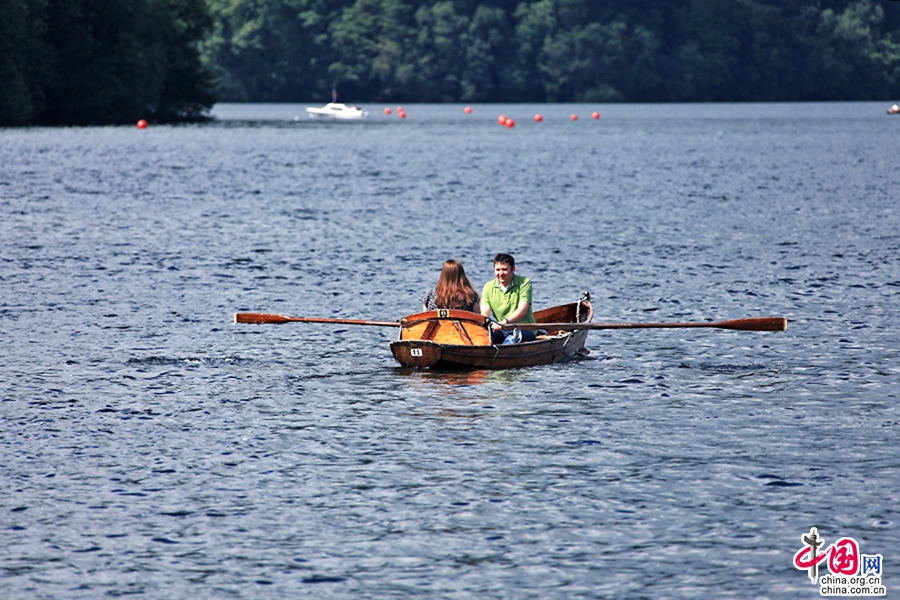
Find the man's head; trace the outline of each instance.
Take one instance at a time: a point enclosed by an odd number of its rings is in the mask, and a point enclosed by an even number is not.
[[[515,263],[514,259],[510,254],[500,253],[494,257],[494,267],[495,275],[498,281],[503,287],[507,287],[512,283],[515,270]]]

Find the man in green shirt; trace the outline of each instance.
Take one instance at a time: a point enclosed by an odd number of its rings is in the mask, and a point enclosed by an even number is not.
[[[501,253],[494,256],[494,266],[495,278],[484,285],[481,297],[481,315],[488,317],[493,313],[495,319],[502,324],[527,323],[536,323],[531,307],[532,299],[532,287],[529,279],[515,274],[515,260],[510,254]],[[504,330],[496,324],[491,324],[491,336],[493,344],[515,343],[519,341],[531,341],[535,339],[534,330]]]

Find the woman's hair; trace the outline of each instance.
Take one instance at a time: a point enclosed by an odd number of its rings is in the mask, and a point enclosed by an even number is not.
[[[451,259],[444,263],[435,291],[435,302],[438,307],[449,308],[447,307],[466,305],[478,302],[478,295],[471,285],[466,275],[462,264],[455,260]]]

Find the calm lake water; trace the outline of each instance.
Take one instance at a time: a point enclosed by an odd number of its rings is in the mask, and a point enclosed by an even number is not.
[[[820,590],[791,560],[814,525],[827,544],[852,536],[864,554],[881,554],[888,597],[900,591],[900,169],[900,118],[884,115],[889,103],[737,105],[473,105],[409,105],[403,120],[375,105],[366,123],[320,123],[307,121],[301,105],[220,105],[205,126],[0,129],[0,527],[0,596],[8,598],[92,598],[138,594],[148,598],[814,598]],[[587,359],[559,365],[497,372],[413,372],[399,369],[388,350],[392,329],[322,325],[236,326],[234,311],[392,321],[417,310],[446,258],[460,259],[477,288],[492,276],[491,257],[502,250],[516,255],[518,272],[533,279],[536,308],[567,302],[590,290],[598,321],[699,321],[782,315],[790,320],[784,334],[687,329],[591,332]],[[496,124],[501,113],[517,120],[513,129]]]

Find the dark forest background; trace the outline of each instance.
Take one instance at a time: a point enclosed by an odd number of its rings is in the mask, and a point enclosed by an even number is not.
[[[887,0],[301,0],[0,0],[0,124],[74,124],[201,119],[216,100],[265,102],[325,102],[336,87],[342,100],[364,102],[608,102],[885,100],[900,97],[900,2]]]

